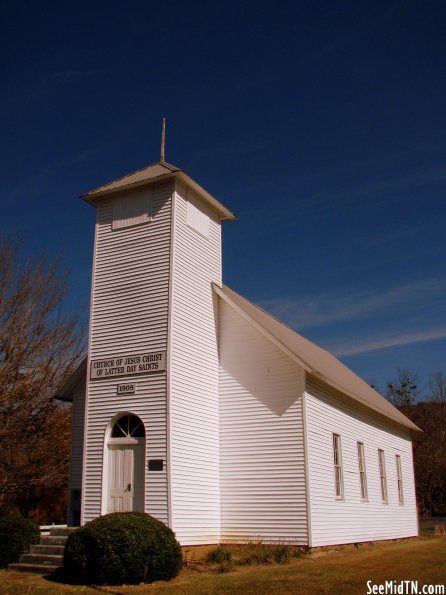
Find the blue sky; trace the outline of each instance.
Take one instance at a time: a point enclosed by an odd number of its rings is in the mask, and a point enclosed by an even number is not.
[[[2,3],[0,120],[2,135],[0,160],[2,213],[0,230],[21,238],[26,254],[62,255],[62,264],[71,270],[70,302],[88,309],[94,215],[94,209],[77,198],[81,193],[158,160],[161,116],[167,117],[166,160],[181,167],[239,216],[238,222],[224,224],[224,282],[334,353],[362,377],[380,387],[396,376],[398,367],[412,369],[426,380],[433,371],[446,370],[446,128],[446,7],[442,1],[404,1],[188,2],[18,2]]]

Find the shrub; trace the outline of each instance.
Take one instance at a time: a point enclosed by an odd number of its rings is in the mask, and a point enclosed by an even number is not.
[[[225,562],[229,562],[232,560],[232,556],[231,552],[221,547],[218,547],[210,551],[209,551],[206,557],[206,561],[210,563],[215,563],[220,564]]]
[[[6,567],[10,563],[17,562],[22,554],[29,550],[30,546],[39,542],[40,536],[39,527],[31,520],[16,516],[0,517],[0,568]]]
[[[68,577],[82,584],[111,585],[147,583],[157,580],[170,580],[178,574],[182,566],[182,552],[174,534],[166,525],[147,514],[135,512],[125,512],[107,514],[92,521],[69,535],[64,552],[64,567]]]
[[[300,556],[300,550],[296,547],[284,545],[279,545],[265,544],[261,543],[255,544],[251,544],[248,549],[246,554],[239,560],[239,564],[267,564],[274,563],[285,564],[289,562],[292,558],[296,558]]]

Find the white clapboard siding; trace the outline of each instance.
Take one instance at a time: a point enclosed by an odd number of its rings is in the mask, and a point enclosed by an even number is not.
[[[304,371],[236,312],[229,304],[220,299],[220,445],[222,542],[235,542],[256,539],[273,542],[277,541],[299,544],[308,544],[302,402],[304,387]]]
[[[200,233],[207,238],[209,237],[209,215],[193,203],[191,200],[187,201],[186,221],[187,225],[188,225]]]
[[[316,546],[416,536],[418,531],[413,473],[412,445],[409,431],[401,426],[397,426],[382,416],[355,403],[328,386],[309,377],[305,394],[306,435],[308,452],[311,519],[311,546]],[[333,433],[340,434],[341,442],[344,495],[343,499],[336,499],[333,459]],[[368,492],[368,501],[361,501],[359,470],[357,450],[357,442],[363,442]],[[378,449],[383,449],[385,454],[387,477],[388,503],[382,503],[378,460]],[[399,505],[395,455],[401,455],[404,496],[404,505]]]
[[[118,229],[135,225],[149,221],[151,217],[151,195],[152,187],[148,186],[132,192],[129,196],[125,194],[117,197],[113,200],[113,229]]]
[[[80,502],[82,483],[83,444],[84,440],[85,395],[86,389],[85,382],[81,382],[73,392],[73,397],[71,415],[71,439],[70,462],[69,489],[69,498],[68,521],[70,525],[74,522],[73,511],[73,503],[74,492],[77,492],[76,505]]]
[[[170,351],[170,430],[171,505],[172,527],[181,544],[218,543],[220,536],[219,452],[218,396],[218,355],[216,317],[216,305],[211,286],[212,282],[221,283],[221,256],[220,223],[216,214],[190,191],[177,185],[174,206],[173,255]],[[200,231],[187,224],[188,201],[192,203],[195,210],[201,210],[200,216],[196,215],[194,221],[200,221]],[[202,232],[206,227],[206,218],[208,227],[208,238]]]
[[[81,489],[82,481],[82,458],[84,434],[85,399],[85,383],[80,383],[73,392],[73,397],[71,421],[71,447],[70,470],[70,489]]]
[[[140,353],[167,349],[172,187],[171,182],[151,187],[151,221],[132,226],[113,229],[113,198],[99,202],[97,214],[90,328],[90,359],[101,359],[121,355],[135,355]],[[138,415],[144,423],[146,432],[146,459],[153,458],[167,460],[167,393],[166,372],[153,374],[101,379],[88,381],[88,413],[86,417],[86,429],[83,496],[83,523],[91,520],[104,512],[103,499],[103,465],[105,433],[113,417],[122,411]],[[168,523],[167,475],[165,464],[163,471],[145,471],[145,511]],[[117,382],[136,382],[136,395],[116,395]],[[118,202],[128,195],[130,201],[134,193],[116,195]]]

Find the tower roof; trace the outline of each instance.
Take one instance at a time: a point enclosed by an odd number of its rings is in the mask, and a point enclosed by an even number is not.
[[[120,191],[131,189],[151,183],[158,182],[173,178],[177,178],[193,190],[211,206],[218,211],[221,220],[232,220],[237,216],[233,213],[209,193],[183,170],[163,161],[161,161],[145,167],[125,176],[94,189],[87,193],[80,195],[82,199],[95,206],[103,198]]]

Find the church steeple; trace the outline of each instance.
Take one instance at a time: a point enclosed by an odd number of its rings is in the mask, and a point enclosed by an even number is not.
[[[166,119],[164,116],[162,119],[161,145],[160,156],[160,163],[164,163],[165,161],[165,137]]]
[[[196,539],[202,540],[202,530],[214,540],[219,540],[218,504],[219,500],[218,439],[218,329],[215,296],[211,285],[221,286],[221,222],[236,219],[234,214],[181,169],[165,161],[165,121],[163,117],[159,161],[88,192],[81,197],[97,208],[89,342],[81,521],[86,522],[99,515],[118,510],[122,497],[125,507],[148,512],[174,528],[180,539],[188,539],[186,519],[198,508],[201,516],[193,524]],[[136,446],[115,445],[113,431],[117,420],[125,416],[137,419],[147,431]],[[122,493],[121,485],[132,485],[133,505],[128,492]],[[197,423],[205,430],[197,441],[194,437]],[[121,456],[130,459],[120,467]],[[189,482],[190,477],[200,477],[199,482]],[[72,481],[71,489],[81,488]]]

